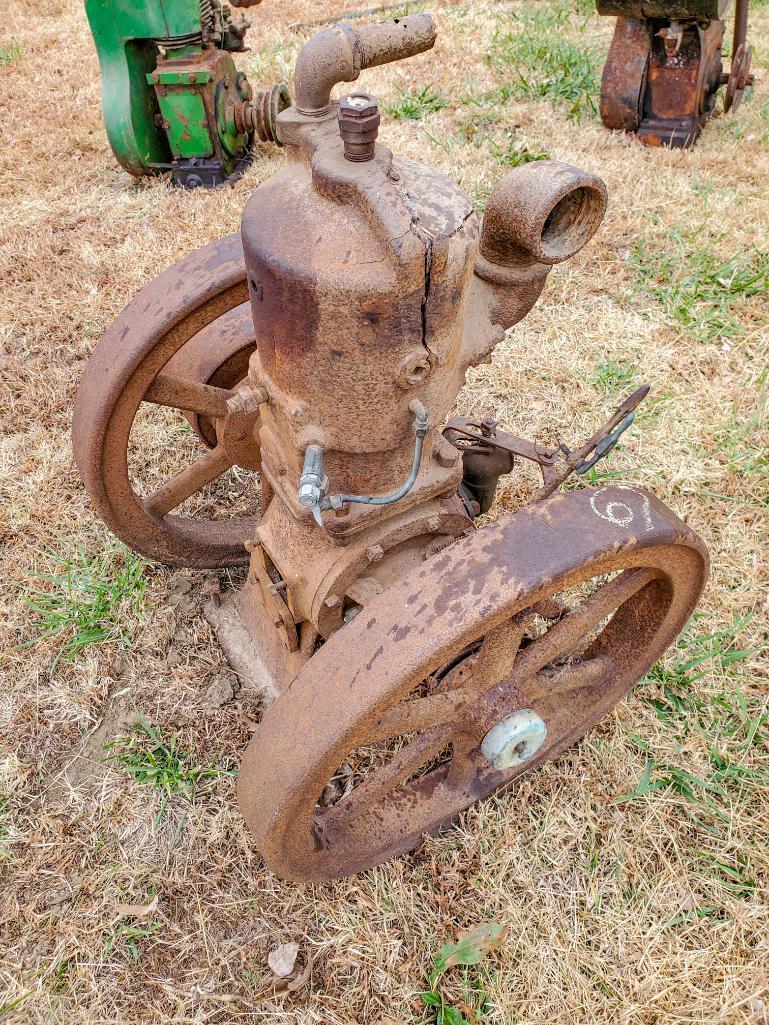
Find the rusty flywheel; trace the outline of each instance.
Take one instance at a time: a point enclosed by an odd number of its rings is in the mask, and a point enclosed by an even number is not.
[[[649,493],[619,486],[572,492],[521,511],[456,542],[377,598],[318,651],[267,713],[244,758],[239,783],[239,801],[268,865],[279,874],[301,881],[353,874],[414,847],[424,834],[439,830],[466,807],[564,750],[604,716],[671,643],[694,608],[707,576],[707,554],[700,540],[672,512]],[[319,804],[324,788],[341,768],[349,792],[327,807]]]
[[[174,566],[215,567],[247,562],[243,541],[253,533],[257,518],[252,514],[216,520],[205,513],[173,514],[181,505],[235,466],[251,471],[259,469],[258,408],[251,390],[237,387],[247,376],[248,359],[255,347],[240,235],[232,235],[188,255],[145,287],[111,325],[91,356],[77,395],[73,427],[73,442],[78,467],[95,507],[110,529],[130,547],[146,556]],[[205,447],[191,463],[143,496],[133,481],[129,463],[132,430],[142,402],[182,411]],[[173,447],[176,438],[166,431],[166,441]]]

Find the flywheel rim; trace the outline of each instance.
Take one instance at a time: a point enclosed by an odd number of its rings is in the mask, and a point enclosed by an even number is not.
[[[234,234],[191,253],[154,279],[135,297],[109,327],[89,359],[77,393],[72,430],[74,452],[79,471],[96,510],[113,533],[138,553],[171,566],[211,568],[245,564],[249,559],[243,543],[252,536],[259,518],[256,514],[222,521],[152,512],[147,502],[136,493],[129,477],[128,448],[135,417],[150,388],[169,365],[184,365],[183,346],[200,335],[216,338],[217,323],[239,307],[249,310],[245,266],[239,234]],[[207,472],[225,472],[223,449],[203,469]],[[230,391],[220,388],[215,397],[220,405]],[[254,456],[258,459],[258,446],[254,443]]]
[[[425,833],[439,831],[474,801],[509,785],[519,775],[558,755],[602,719],[672,642],[696,604],[707,574],[707,555],[702,543],[671,511],[645,492],[615,487],[571,493],[523,511],[456,543],[371,604],[322,648],[267,713],[245,755],[238,785],[240,805],[268,866],[281,875],[298,880],[326,879],[356,873],[413,848]],[[381,723],[402,700],[428,665],[423,653],[430,650],[434,669],[480,632],[488,635],[523,609],[547,597],[548,583],[533,588],[512,574],[511,563],[491,581],[487,598],[478,584],[492,549],[500,556],[508,546],[523,552],[559,524],[578,524],[583,537],[573,536],[562,553],[559,588],[618,569],[641,572],[648,566],[654,572],[638,591],[642,598],[650,586],[670,590],[670,603],[654,627],[649,644],[618,675],[612,688],[585,710],[570,729],[560,728],[533,758],[510,772],[485,769],[454,779],[441,768],[388,793],[387,820],[380,805],[350,814],[345,828],[343,806],[357,791],[325,811],[315,809],[321,788],[341,763],[372,734],[372,723]],[[620,523],[602,520],[590,502],[603,502],[610,512],[628,504],[628,493],[653,526],[639,536]],[[450,643],[431,647],[425,633],[453,620],[459,622]],[[371,668],[384,652],[386,636],[394,646],[390,660],[391,680],[383,682]],[[420,624],[426,589],[435,585],[440,612]],[[407,608],[421,653],[407,644],[402,611]],[[481,568],[470,584],[478,594],[468,592],[465,577],[478,562]],[[456,598],[444,597],[454,570]],[[525,694],[509,710],[526,707]]]

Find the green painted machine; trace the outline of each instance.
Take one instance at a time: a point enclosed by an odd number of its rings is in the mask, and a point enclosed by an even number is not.
[[[291,104],[285,84],[255,94],[244,73],[237,70],[230,53],[244,51],[244,35],[250,23],[241,15],[234,19],[229,8],[217,0],[86,0],[86,12],[97,50],[101,70],[103,114],[110,145],[119,163],[135,177],[171,172],[172,182],[183,187],[215,186],[238,174],[247,160],[252,140],[276,141],[275,122],[278,113]],[[254,6],[260,0],[230,0],[236,8]]]

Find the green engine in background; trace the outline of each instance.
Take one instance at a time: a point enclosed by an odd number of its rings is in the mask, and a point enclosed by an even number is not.
[[[276,141],[275,118],[291,102],[284,84],[255,95],[244,74],[237,70],[230,53],[244,51],[244,36],[249,24],[241,15],[234,21],[228,8],[216,0],[86,0],[86,12],[97,50],[101,70],[103,114],[109,142],[119,163],[131,174],[139,176],[171,172],[173,182],[186,187],[218,185],[237,172],[246,159],[251,140]],[[252,6],[260,0],[233,0],[233,6]]]

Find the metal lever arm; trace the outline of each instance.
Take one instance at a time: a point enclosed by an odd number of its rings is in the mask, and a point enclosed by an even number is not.
[[[566,458],[563,468],[534,495],[533,502],[541,501],[552,493],[573,473],[583,474],[600,459],[613,449],[622,433],[632,424],[635,410],[649,392],[650,386],[644,385],[627,397],[615,411],[611,418],[586,442],[578,450],[570,450],[564,443],[559,446]]]

